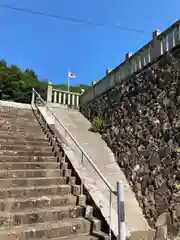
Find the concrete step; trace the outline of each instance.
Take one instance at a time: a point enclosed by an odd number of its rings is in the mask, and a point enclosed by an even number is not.
[[[9,151],[4,150],[0,150],[0,155],[7,156],[48,156],[53,157],[54,155],[54,154],[51,149],[47,150],[48,151],[43,151],[39,150],[38,152],[38,150],[34,151],[30,149],[25,149],[23,150],[16,151],[14,150],[15,151],[7,150]]]
[[[43,131],[41,127],[39,126],[30,126],[26,125],[28,126],[21,125],[13,126],[9,123],[7,124],[6,122],[5,125],[2,125],[0,122],[0,131],[3,132],[7,131],[12,132],[17,132],[15,131],[24,132],[29,132],[27,131],[32,132],[30,131],[35,132],[40,131],[42,133]]]
[[[58,177],[63,176],[63,170],[59,169],[30,169],[26,170],[23,169],[19,170],[0,170],[0,179],[15,178],[30,178],[51,177]]]
[[[31,138],[36,139],[36,138],[38,134],[38,138],[44,138],[46,137],[44,133],[39,130],[35,132],[25,132],[25,133],[17,131],[12,132],[10,131],[0,131],[0,138],[3,138],[3,135],[7,135],[6,134],[10,136],[11,137],[21,138],[22,137],[27,138]]]
[[[18,211],[19,209],[24,210],[25,210],[28,208],[42,208],[47,207],[60,206],[75,205],[77,202],[77,196],[71,195],[73,194],[69,194],[67,195],[60,196],[58,195],[49,195],[38,197],[20,198],[16,198],[0,199],[0,211],[6,211],[4,212],[13,211]]]
[[[15,106],[13,106],[14,102],[13,104],[12,102],[12,106],[6,105],[1,105],[0,107],[0,111],[3,112],[20,112],[21,114],[25,112],[25,113],[32,114],[32,110],[28,108],[23,108],[21,107],[19,108]],[[11,103],[10,101],[9,105]],[[7,101],[6,103],[8,103]]]
[[[7,117],[2,116],[0,112],[0,125],[4,123],[7,123],[8,125],[9,121],[13,126],[19,125],[23,125],[24,123],[24,122],[29,126],[38,126],[38,122],[36,118],[31,118],[31,120],[30,122],[28,118],[20,117],[16,116],[18,117],[10,117],[10,116],[6,118]],[[16,121],[13,120],[17,119],[16,120]]]
[[[32,123],[30,124],[37,122],[37,120],[33,117],[24,116],[9,114],[10,115],[4,114],[2,115],[0,112],[0,120],[1,122],[6,121],[14,123],[16,122],[20,123],[18,122],[22,123],[20,122],[25,123],[23,122]]]
[[[39,124],[36,119],[30,119],[32,120],[26,119],[11,119],[1,118],[1,115],[0,117],[0,127],[5,127],[5,128],[10,126],[11,128],[11,126],[14,127],[18,127],[26,129],[26,126],[32,128],[36,127],[37,128],[41,127],[39,125]]]
[[[104,232],[100,231],[101,232],[97,231],[93,231],[93,235],[97,237],[99,238],[97,239],[109,239],[108,235]],[[140,240],[140,239],[139,238],[139,240]]]
[[[23,122],[30,123],[32,124],[33,123],[37,123],[37,120],[32,116],[33,117],[29,116],[27,116],[23,115],[25,116],[21,116],[19,115],[20,116],[13,114],[15,115],[11,114],[7,115],[9,114],[1,114],[0,112],[0,119],[1,121],[5,120],[9,121],[13,123],[14,121],[14,123],[16,122],[20,123],[18,122],[22,123],[20,122],[25,123]]]
[[[0,198],[6,198],[6,199],[10,197],[10,198],[29,197],[39,196],[54,195],[66,195],[71,193],[71,186],[69,185],[50,185],[46,186],[34,186],[26,187],[8,188],[1,188],[0,191]]]
[[[0,109],[0,116],[3,117],[14,117],[29,118],[34,118],[34,115],[32,111],[31,112],[21,111],[17,110],[19,111],[15,111],[9,110],[11,111],[6,110],[8,111],[4,110],[6,111],[2,110],[2,112]]]
[[[34,129],[35,130],[39,131],[41,130],[42,132],[42,129],[40,125],[38,126],[37,124],[37,126],[33,124],[32,126],[29,125],[25,123],[21,123],[23,122],[17,124],[17,126],[12,127],[13,121],[12,123],[9,121],[4,123],[3,124],[1,120],[0,123],[0,132],[3,132],[1,133],[8,131],[12,132],[13,129],[15,132],[18,131],[26,132],[26,131],[30,130],[30,131]],[[15,119],[14,121],[16,122]]]
[[[87,235],[83,234],[84,235],[80,234],[82,235],[77,234],[79,235],[73,236],[73,235],[69,237],[64,237],[60,238],[62,237],[55,238],[51,238],[51,240],[99,240],[100,238],[92,236],[85,234]],[[36,238],[31,238],[27,240],[39,240],[39,237],[38,239]],[[50,238],[44,238],[41,240],[47,240]]]
[[[23,126],[25,126],[25,124],[28,126],[38,126],[38,122],[36,118],[31,118],[29,119],[25,117],[17,116],[18,117],[4,115],[3,117],[0,113],[0,124],[4,124],[5,123],[9,124],[9,123],[13,125],[18,125],[16,124]]]
[[[24,134],[24,136],[28,135],[33,136],[37,136],[37,132],[38,134],[39,135],[44,136],[45,134],[41,128],[40,127],[37,129],[33,129],[33,128],[31,129],[27,128],[26,130],[22,130],[17,128],[15,129],[4,129],[4,130],[0,128],[0,135],[7,134],[7,133],[11,135],[23,136]]]
[[[34,151],[32,152],[36,151],[40,151],[47,152],[49,151],[52,152],[52,147],[48,145],[46,146],[40,146],[42,145],[38,146],[37,144],[32,146],[33,145],[23,145],[25,146],[15,144],[15,145],[0,144],[0,152],[1,150],[12,151]]]
[[[67,183],[67,177],[64,177],[62,176],[57,178],[53,177],[49,177],[33,178],[12,178],[0,179],[0,188],[6,188],[27,186],[40,186],[57,185],[62,185]]]
[[[38,223],[27,225],[18,226],[9,228],[0,229],[0,238],[1,240],[5,240],[9,239],[9,240],[13,239],[24,240],[36,238],[39,239],[43,239],[44,237],[48,239],[51,239],[59,237],[63,238],[64,237],[73,236],[81,234],[89,233],[90,231],[90,222],[87,220],[83,218],[74,218],[76,219],[71,219],[67,221],[48,222],[42,223]]]
[[[19,112],[13,112],[15,113],[11,112],[0,112],[0,117],[2,118],[15,119],[19,119],[17,120],[22,119],[20,120],[26,119],[30,119],[35,120],[34,116],[32,115],[34,114],[22,114]]]
[[[20,108],[22,109],[15,108],[11,108],[6,106],[6,107],[3,106],[0,110],[0,114],[3,115],[1,114],[6,114],[7,112],[8,116],[10,114],[17,114],[22,115],[27,114],[25,115],[32,116],[33,114],[33,113],[31,109],[24,109]]]
[[[0,125],[6,124],[5,123],[9,125],[10,124],[14,125],[13,126],[17,125],[25,127],[25,125],[30,126],[39,126],[38,123],[38,122],[35,118],[31,118],[31,119],[19,117],[3,116],[0,115]]]
[[[8,119],[7,120],[5,119],[1,119],[1,116],[0,118],[0,127],[4,127],[6,128],[10,126],[10,127],[14,127],[14,128],[18,127],[26,129],[25,126],[24,122],[26,123],[27,127],[34,128],[34,127],[39,128],[39,124],[35,118],[33,121],[29,121],[27,118],[27,121],[19,121],[17,118],[16,121],[12,120],[12,121]]]
[[[99,238],[93,236],[87,235],[89,236],[82,235],[80,236],[76,236],[65,238],[66,239],[63,238],[65,240],[98,240]],[[62,238],[55,238],[57,239],[50,239],[53,240],[62,240]]]
[[[29,131],[33,130],[31,131],[38,131],[43,129],[39,126],[41,125],[29,125],[25,126],[27,125],[15,124],[11,123],[7,122],[9,123],[5,122],[3,124],[1,120],[0,125],[0,131],[14,131],[18,130],[19,131],[26,132],[27,130]]]
[[[25,140],[26,141],[15,139],[5,139],[1,138],[0,141],[0,145],[21,145],[23,147],[27,145],[29,146],[33,146],[35,145],[44,147],[45,146],[50,146],[50,144],[47,140],[47,142],[45,141],[41,141],[31,140],[33,141]]]
[[[0,161],[0,169],[9,170],[14,170],[27,169],[25,170],[30,169],[60,169],[60,167],[59,163],[55,162],[24,162],[26,163],[20,162],[3,162],[1,163]]]
[[[5,127],[2,127],[0,124],[0,133],[7,133],[5,132],[13,133],[17,133],[15,132],[20,133],[18,132],[23,133],[29,132],[34,134],[38,132],[37,131],[41,133],[42,135],[43,131],[42,129],[39,125],[39,127],[28,127],[28,126],[25,128],[26,127],[22,128],[21,128],[18,126],[12,128],[10,124],[6,125]]]
[[[39,136],[39,134],[36,134],[36,136],[32,135],[34,136],[27,135],[29,136],[25,136],[19,135],[21,136],[16,136],[11,134],[11,135],[6,132],[5,134],[0,134],[0,139],[8,139],[12,140],[27,141],[35,141],[48,142],[48,140],[46,136],[45,137],[45,133],[43,136]]]
[[[46,156],[48,157],[44,156],[1,156],[0,154],[0,162],[57,162],[57,158],[56,157]]]
[[[39,209],[37,208],[22,210],[22,212],[20,208],[18,212],[0,212],[0,227],[9,227],[21,225],[26,224],[32,224],[36,223],[54,221],[67,220],[69,219],[83,217],[84,212],[84,208],[80,206],[72,205],[66,206],[61,206],[41,208]]]

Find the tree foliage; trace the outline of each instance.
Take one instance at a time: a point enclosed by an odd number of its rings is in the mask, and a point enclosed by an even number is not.
[[[34,89],[41,95],[43,99],[46,99],[47,85],[47,80],[46,82],[40,81],[35,73],[32,69],[26,69],[24,72],[17,66],[13,64],[13,65],[8,66],[5,60],[0,60],[0,100],[6,100],[25,103],[30,103],[31,101],[32,88],[36,88]],[[81,85],[79,86],[70,86],[70,91],[75,92],[80,92],[81,88],[86,89],[89,87],[86,85]],[[53,85],[53,88],[59,88],[57,89],[67,90],[67,85],[65,84],[61,84],[63,85]]]

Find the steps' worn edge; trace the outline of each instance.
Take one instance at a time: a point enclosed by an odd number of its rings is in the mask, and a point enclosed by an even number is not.
[[[79,218],[71,219],[63,221],[64,220],[53,222],[53,221],[41,223],[27,224],[28,225],[16,226],[11,228],[7,227],[0,227],[0,238],[2,234],[11,233],[9,232],[15,233],[28,232],[32,231],[32,228],[35,231],[41,230],[45,230],[50,229],[54,227],[54,228],[58,228],[68,226],[72,226],[75,224],[88,224],[90,227],[90,222],[84,218],[82,217]],[[90,231],[86,232],[89,233],[89,232]]]
[[[67,221],[69,220],[78,218],[83,217],[84,212],[84,208],[82,206],[74,205],[68,205],[64,206],[51,206],[49,207],[47,206],[43,208],[26,209],[21,211],[16,211],[10,212],[6,211],[6,212],[1,211],[0,214],[0,222],[1,227],[12,227],[19,226],[20,223],[23,227],[23,225],[30,224],[45,223],[51,221]]]
[[[99,240],[99,238],[97,237],[85,234],[80,234],[82,235],[74,235],[66,237],[61,237],[50,239],[53,240]],[[32,239],[28,239],[31,240],[40,240],[36,238],[36,239],[34,238]],[[47,238],[46,240],[48,240]]]
[[[62,206],[55,206],[39,208],[40,207],[36,208],[36,207],[32,209],[32,208],[23,209],[21,212],[19,208],[19,211],[15,211],[7,212],[9,211],[3,212],[5,211],[0,211],[0,217],[5,217],[9,218],[10,216],[10,218],[16,216],[16,215],[20,216],[21,214],[21,216],[28,215],[36,213],[38,214],[45,213],[45,212],[48,213],[58,212],[63,211],[67,211],[71,209],[75,210],[80,209],[82,210],[83,208],[82,206],[76,205],[66,205]]]
[[[0,162],[7,162],[5,161],[11,162],[8,160],[13,158],[14,162],[27,162],[25,161],[31,162],[29,161],[33,162],[33,161],[38,159],[40,158],[41,162],[52,161],[57,162],[57,158],[53,156],[52,157],[50,156],[26,156],[27,155],[23,156],[6,156],[0,155]],[[44,161],[41,160],[42,159],[44,159]],[[19,161],[20,160],[22,161]]]
[[[8,188],[0,189],[0,195],[1,199],[5,198],[6,199],[10,197],[12,198],[16,198],[19,196],[27,198],[35,195],[37,196],[52,195],[56,195],[58,194],[62,196],[62,194],[66,194],[64,195],[71,194],[72,192],[72,188],[70,185],[66,184],[67,185],[54,185],[42,186],[24,187],[20,187]]]
[[[0,170],[0,179],[17,178],[32,178],[32,174],[34,174],[36,178],[38,173],[41,174],[40,177],[51,176],[54,174],[55,177],[63,176],[67,176],[68,175],[65,175],[66,172],[62,169],[25,169],[27,170],[19,169],[17,172],[17,168],[16,170]],[[69,176],[71,175],[70,172],[68,176]]]
[[[47,152],[45,151],[51,150],[52,153],[52,148],[51,146],[47,144],[46,146],[42,145],[38,145],[36,142],[36,145],[28,145],[30,144],[19,145],[15,143],[16,144],[0,143],[0,150],[7,150],[11,151],[15,150],[13,151],[20,150],[22,151],[27,150],[32,150],[39,151],[39,150],[42,151],[40,150]],[[37,148],[38,150],[36,150]]]
[[[31,151],[26,151],[22,150],[24,151],[18,151],[20,150],[16,151],[15,150],[13,151],[9,151],[3,150],[5,151],[0,150],[0,155],[9,156],[28,156],[25,154],[30,154],[32,157],[32,155],[45,156],[53,156],[54,154],[52,150],[52,152],[50,151],[45,151],[43,152],[39,150],[40,151],[35,151],[29,150]]]
[[[34,162],[36,161],[32,162],[17,162],[13,161],[15,162],[0,162],[0,170],[22,170],[23,166],[26,170],[31,169],[44,169],[48,170],[49,168],[52,169],[60,169],[60,164],[57,162]],[[32,167],[32,168],[29,167],[33,166]],[[13,168],[14,167],[16,168]]]
[[[29,165],[34,164],[32,165],[36,164],[39,165],[43,164],[46,165],[50,164],[51,165],[58,166],[61,164],[58,162],[47,162],[49,161],[45,162],[35,162],[37,161],[31,162],[21,162],[11,161],[13,162],[8,161],[10,162],[7,162],[3,163],[5,162],[0,162],[0,165],[8,165],[12,164],[12,165],[16,164],[19,165],[26,164],[24,165]]]
[[[32,190],[37,189],[35,190],[44,189],[52,188],[50,189],[55,188],[71,188],[71,186],[67,184],[63,184],[65,185],[53,185],[45,186],[33,187],[35,186],[29,187],[25,187],[9,188],[2,188],[1,187],[0,192],[5,191],[21,190],[19,191],[27,190]]]
[[[9,139],[4,139],[0,138],[0,144],[3,145],[5,144],[10,145],[22,145],[23,148],[25,144],[26,147],[26,145],[31,146],[37,145],[39,146],[43,145],[41,146],[45,146],[49,145],[50,147],[50,144],[47,139],[47,142],[36,141],[35,139],[33,140],[28,140],[24,141]]]
[[[45,177],[23,178],[6,178],[0,179],[0,187],[2,186],[6,186],[7,189],[8,187],[7,185],[9,184],[10,187],[10,184],[13,188],[17,186],[14,185],[16,185],[21,182],[22,182],[19,186],[30,186],[28,185],[35,186],[45,186],[52,185],[52,182],[56,182],[55,185],[57,185],[66,184],[68,180],[68,177],[62,176],[58,176],[60,177]],[[46,182],[49,181],[50,181],[50,183]],[[24,181],[24,185],[23,184]],[[43,183],[40,183],[41,182]],[[53,184],[54,186],[54,183]]]
[[[37,136],[39,137],[32,136],[28,137],[29,136],[22,136],[22,134],[19,138],[19,136],[4,134],[2,134],[1,136],[0,134],[0,138],[5,139],[11,139],[15,140],[20,139],[30,140],[30,141],[34,140],[35,142],[35,140],[40,141],[48,142],[48,141],[47,137],[41,137]]]
[[[60,206],[70,205],[68,204],[72,205],[76,204],[77,206],[77,196],[71,194],[67,194],[62,196],[60,195],[49,195],[38,197],[37,195],[37,197],[19,198],[8,198],[8,200],[6,199],[0,199],[0,205],[5,203],[6,204],[8,205],[9,202],[10,206],[13,206],[14,203],[15,207],[19,202],[19,204],[23,204],[31,202],[36,203],[41,203],[42,205],[39,206],[41,206],[43,205],[43,201],[44,203],[44,204],[48,202],[48,205],[50,201],[51,202],[59,200],[60,201],[64,201],[63,205]],[[22,209],[27,209],[25,208],[24,208]]]

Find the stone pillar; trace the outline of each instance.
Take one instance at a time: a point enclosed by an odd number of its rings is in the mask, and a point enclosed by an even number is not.
[[[58,103],[61,104],[62,104],[62,99],[61,101],[62,97],[62,93],[60,92],[59,91],[58,98]]]
[[[162,55],[162,44],[160,39],[158,39],[158,37],[160,34],[161,33],[160,30],[157,30],[153,32],[153,36],[152,49],[152,60],[154,60],[160,56]]]
[[[50,82],[48,82],[47,95],[47,102],[51,102],[52,100],[52,83]]]
[[[134,54],[132,53],[126,53],[125,57],[127,66],[126,69],[127,72],[126,75],[127,76],[133,73],[133,66],[132,61],[129,61],[129,58]]]
[[[137,58],[137,65],[139,71],[142,67],[141,58],[140,53]]]
[[[126,60],[128,60],[133,54],[134,53],[126,53]]]
[[[143,66],[146,66],[147,64],[146,60],[146,56],[147,52],[144,52],[142,56],[142,60]]]
[[[131,66],[132,64],[132,69],[133,73],[137,71],[137,57],[132,61]]]
[[[63,96],[63,104],[66,105],[66,93],[64,91]]]
[[[33,87],[32,92],[31,105],[33,107],[34,107],[35,99],[35,94],[34,89]]]
[[[81,89],[80,92],[82,95],[85,91],[85,89]]]
[[[71,103],[71,95],[72,94],[68,93],[68,105],[72,104]]]
[[[56,103],[57,101],[57,93],[55,89],[54,92],[54,97],[53,102]]]
[[[106,76],[108,76],[112,71],[112,70],[108,68],[106,71]]]
[[[75,106],[75,96],[76,95],[72,94],[72,106]]]
[[[172,50],[175,45],[174,37],[174,33],[176,32],[173,32],[173,28],[168,34],[167,38],[168,40],[168,50]]]
[[[76,95],[76,106],[79,106],[79,95]]]
[[[177,26],[174,31],[175,47],[176,46],[180,44],[180,26]]]

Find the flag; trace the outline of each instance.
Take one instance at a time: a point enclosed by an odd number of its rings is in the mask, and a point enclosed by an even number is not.
[[[71,78],[76,78],[76,75],[72,74],[74,73],[68,72],[68,77]]]

